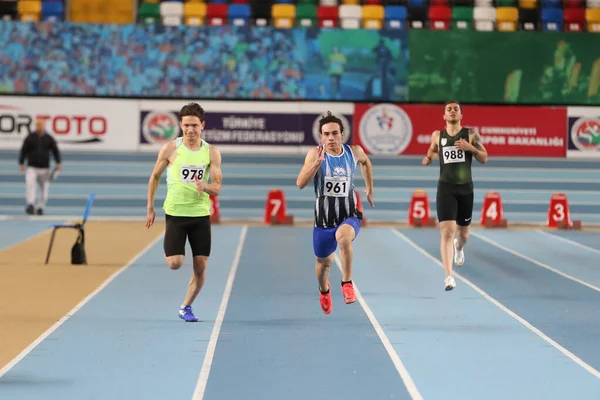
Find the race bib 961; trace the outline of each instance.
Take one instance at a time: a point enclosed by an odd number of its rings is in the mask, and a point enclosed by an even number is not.
[[[350,184],[348,176],[325,176],[325,182],[324,195],[334,197],[344,197],[348,196],[350,189]]]

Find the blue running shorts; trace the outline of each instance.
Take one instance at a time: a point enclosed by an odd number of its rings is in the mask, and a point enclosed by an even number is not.
[[[339,227],[345,224],[349,224],[354,228],[355,234],[355,238],[358,236],[362,220],[357,217],[351,217],[344,220],[341,224],[336,227],[327,228],[313,227],[313,247],[315,256],[319,258],[326,258],[335,251],[337,247],[336,234]]]

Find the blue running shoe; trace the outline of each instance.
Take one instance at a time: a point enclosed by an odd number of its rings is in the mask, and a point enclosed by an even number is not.
[[[191,306],[186,306],[179,309],[179,317],[185,321],[188,322],[196,322],[198,321],[197,317],[193,314]]]

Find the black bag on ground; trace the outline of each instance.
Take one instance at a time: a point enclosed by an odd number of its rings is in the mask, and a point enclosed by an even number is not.
[[[71,264],[78,265],[87,264],[87,260],[86,255],[84,241],[84,235],[83,231],[80,231],[77,239],[71,250]]]

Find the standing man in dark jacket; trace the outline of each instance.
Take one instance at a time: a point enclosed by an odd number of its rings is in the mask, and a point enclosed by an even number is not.
[[[61,167],[61,162],[60,153],[55,139],[45,132],[45,120],[41,118],[37,118],[35,124],[35,131],[28,135],[25,139],[22,146],[19,157],[19,167],[21,171],[25,171],[26,183],[26,199],[27,203],[26,210],[27,214],[31,214],[43,215],[45,206],[48,200],[49,184],[54,175]],[[56,164],[54,172],[50,173],[50,152],[52,152]],[[36,182],[39,187],[40,192],[36,202]],[[27,167],[23,166],[27,157]]]

